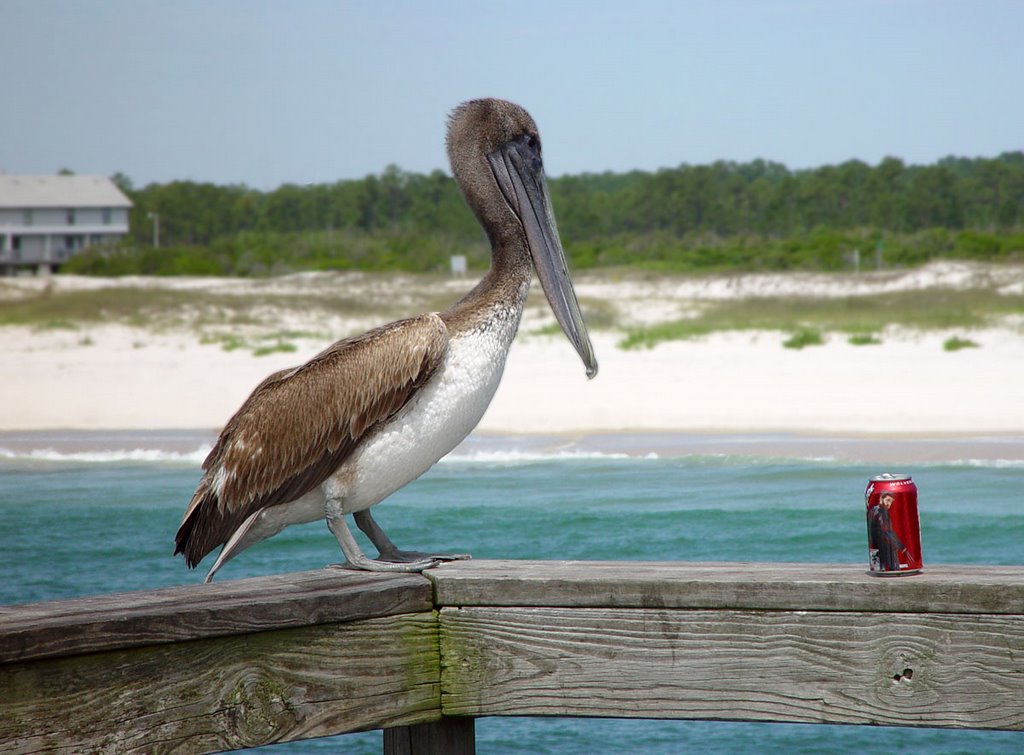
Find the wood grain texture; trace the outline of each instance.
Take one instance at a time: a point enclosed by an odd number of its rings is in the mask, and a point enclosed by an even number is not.
[[[522,715],[636,717],[1024,729],[1024,623],[1019,616],[991,615],[648,609],[472,608],[441,610],[442,708],[445,715]]]
[[[1003,614],[1024,614],[1024,566],[927,565],[923,574],[901,577],[877,577],[866,574],[866,565],[749,563],[510,561],[468,561],[454,562],[426,572],[435,585],[436,603],[440,607],[503,605],[585,607],[777,609],[919,613],[924,612]]]
[[[419,723],[440,719],[436,615],[429,612],[231,637],[177,643],[0,666],[0,749],[4,752],[199,752],[216,751],[381,727]]]
[[[389,575],[330,568],[316,571],[128,593],[94,596],[80,599],[0,607],[0,663],[118,649],[176,641],[232,635],[432,610],[431,584],[419,575]]]

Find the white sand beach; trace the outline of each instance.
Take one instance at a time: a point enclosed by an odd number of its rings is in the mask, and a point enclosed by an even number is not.
[[[536,333],[554,321],[542,298],[533,295],[509,358],[504,379],[479,429],[491,433],[595,433],[628,431],[694,433],[788,432],[813,435],[918,436],[1024,434],[1024,332],[1020,315],[977,331],[887,330],[880,344],[855,347],[839,334],[829,334],[824,345],[795,350],[782,347],[783,332],[732,331],[635,350],[620,349],[621,328],[592,331],[601,373],[590,382],[572,348],[562,336]],[[255,356],[251,348],[226,349],[224,341],[201,337],[195,326],[123,322],[55,328],[19,325],[0,326],[0,397],[0,430],[147,428],[219,428],[261,379],[274,370],[302,363],[333,340],[393,318],[324,316],[299,309],[265,312],[264,323],[244,327],[292,329],[295,351]],[[943,263],[904,273],[828,275],[795,274],[692,278],[581,276],[576,287],[582,299],[616,312],[616,323],[645,324],[679,318],[703,301],[749,296],[839,296],[987,284],[998,294],[1024,289],[1024,268]],[[25,297],[107,287],[237,292],[256,297],[321,288],[354,298],[387,299],[394,310],[410,315],[423,311],[417,298],[402,299],[410,279],[324,273],[265,280],[186,279],[7,279],[0,292],[8,302]],[[472,281],[418,282],[436,301],[454,300]],[[946,352],[942,342],[952,334],[971,338],[979,347]]]

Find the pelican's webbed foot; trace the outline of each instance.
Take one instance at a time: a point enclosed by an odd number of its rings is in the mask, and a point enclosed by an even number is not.
[[[439,562],[444,562],[462,560],[468,560],[473,557],[469,554],[439,554],[416,551],[408,551],[397,549],[392,550],[382,550],[379,555],[379,560],[384,562],[395,563],[413,563],[424,560],[431,560]]]
[[[434,559],[426,559],[409,562],[391,562],[368,558],[365,555],[354,560],[349,558],[343,563],[327,565],[331,568],[338,568],[363,571],[402,573],[419,573],[427,569],[440,565],[441,561]]]
[[[346,559],[346,563],[335,565],[341,568],[380,572],[416,573],[437,566],[445,560],[453,560],[453,556],[438,556],[401,551],[393,544],[367,512],[357,512],[354,516],[357,523],[382,554],[380,559],[369,559],[362,551],[346,523],[340,507],[336,502],[328,501],[326,508],[326,518],[329,529],[335,536]]]
[[[372,542],[379,552],[378,561],[399,564],[431,561],[442,562],[471,559],[471,554],[439,554],[416,551],[408,551],[400,549],[394,544],[372,517],[368,509],[353,513],[353,518],[359,528]]]

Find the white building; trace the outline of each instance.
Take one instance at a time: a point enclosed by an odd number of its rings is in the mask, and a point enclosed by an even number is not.
[[[116,241],[129,232],[128,215],[132,203],[108,177],[87,175],[59,175],[37,176],[0,175],[0,274],[13,274],[23,270],[54,271],[75,253],[91,245]]]

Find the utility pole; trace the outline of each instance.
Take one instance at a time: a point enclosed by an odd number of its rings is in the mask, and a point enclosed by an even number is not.
[[[159,248],[159,213],[155,212],[149,212],[147,216],[153,221],[153,248]]]

